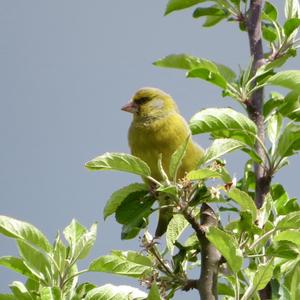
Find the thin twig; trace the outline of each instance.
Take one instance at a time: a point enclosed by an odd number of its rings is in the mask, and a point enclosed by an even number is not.
[[[277,230],[275,228],[267,232],[261,236],[255,241],[253,243],[249,248],[249,250],[253,250],[262,240],[266,238],[272,234]]]

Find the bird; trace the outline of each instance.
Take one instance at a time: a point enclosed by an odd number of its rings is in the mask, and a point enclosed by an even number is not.
[[[189,138],[186,151],[177,173],[177,180],[183,179],[187,172],[196,169],[204,153],[203,149],[196,143],[192,140],[189,126],[178,110],[176,103],[170,95],[160,89],[152,87],[143,87],[136,91],[130,101],[121,108],[122,110],[133,114],[133,118],[128,131],[128,141],[131,154],[141,159],[149,165],[151,172],[151,177],[160,182],[163,180],[161,173],[158,166],[158,161],[161,157],[162,168],[169,177],[169,165],[172,154]],[[173,216],[173,209],[170,207],[166,207],[167,201],[159,200],[160,206],[166,206],[159,209],[159,213],[158,224],[155,233],[156,238],[161,237],[166,231],[169,223]],[[143,180],[147,183],[147,179]]]

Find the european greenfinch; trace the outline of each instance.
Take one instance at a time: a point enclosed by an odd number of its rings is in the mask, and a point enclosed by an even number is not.
[[[122,110],[133,114],[133,119],[128,134],[128,140],[132,155],[138,157],[147,163],[151,170],[151,176],[158,181],[162,181],[163,179],[159,170],[158,161],[161,156],[162,167],[168,176],[170,160],[173,153],[189,138],[187,149],[183,158],[177,174],[177,179],[183,178],[186,173],[196,168],[203,155],[203,150],[188,137],[191,135],[187,122],[180,114],[176,104],[170,95],[157,88],[147,87],[140,89],[135,93],[130,102],[123,106]],[[168,206],[169,202],[159,199],[160,205],[165,207],[160,208],[158,224],[155,234],[156,238],[162,236],[166,231],[173,214],[173,209]]]

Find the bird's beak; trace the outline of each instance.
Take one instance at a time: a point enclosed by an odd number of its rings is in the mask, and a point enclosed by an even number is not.
[[[138,105],[134,102],[131,101],[129,102],[122,107],[121,110],[132,113],[136,113],[138,110]]]

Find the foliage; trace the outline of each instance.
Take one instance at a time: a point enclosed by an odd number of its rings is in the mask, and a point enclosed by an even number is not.
[[[12,294],[0,295],[0,299],[29,300],[61,300],[65,299],[76,300],[84,299],[88,300],[95,299],[128,299],[129,294],[132,299],[145,299],[147,294],[137,289],[127,286],[116,286],[109,284],[99,287],[87,282],[79,284],[78,277],[82,274],[88,272],[109,272],[113,267],[113,265],[119,263],[117,269],[113,269],[113,273],[123,273],[129,276],[134,273],[136,277],[151,270],[151,260],[135,252],[118,252],[116,251],[111,254],[112,259],[108,262],[106,257],[101,257],[95,260],[85,270],[78,270],[77,262],[87,257],[96,240],[97,225],[93,224],[88,230],[74,219],[63,231],[63,236],[59,232],[52,246],[48,240],[37,228],[28,223],[4,216],[0,216],[0,232],[6,236],[15,239],[19,249],[20,257],[6,256],[0,258],[0,265],[18,273],[26,277],[27,279],[25,284],[19,281],[14,281],[10,286]],[[102,266],[101,270],[101,261],[105,261]],[[124,261],[124,266],[119,262]],[[63,237],[68,244],[63,241]]]
[[[300,295],[300,208],[296,198],[290,198],[282,185],[271,183],[262,207],[257,207],[254,202],[256,183],[254,169],[254,164],[261,164],[267,177],[270,181],[279,170],[288,164],[288,158],[300,151],[300,70],[275,71],[290,58],[296,56],[299,45],[297,34],[300,23],[300,8],[298,0],[285,0],[285,19],[283,25],[279,22],[277,8],[270,2],[266,1],[262,13],[262,33],[267,50],[264,54],[264,63],[255,71],[252,58],[247,67],[238,74],[225,65],[186,54],[172,54],[154,62],[155,66],[185,70],[186,77],[201,79],[219,88],[223,97],[230,97],[249,111],[251,99],[255,92],[266,86],[282,87],[289,90],[286,96],[273,91],[264,102],[263,114],[268,143],[258,137],[257,124],[245,114],[228,108],[208,108],[196,113],[190,122],[191,134],[209,134],[213,142],[207,149],[198,169],[188,173],[184,179],[177,181],[177,172],[186,148],[186,142],[173,154],[169,170],[161,170],[165,180],[158,182],[152,177],[149,166],[139,158],[123,153],[105,153],[87,162],[86,167],[92,171],[112,170],[130,173],[146,178],[156,185],[155,191],[149,189],[144,183],[133,183],[114,192],[104,208],[104,218],[115,215],[116,221],[122,225],[121,239],[131,239],[141,234],[143,252],[113,250],[110,254],[94,259],[86,270],[77,271],[77,261],[87,256],[96,239],[96,224],[88,230],[75,220],[63,231],[67,247],[59,234],[52,246],[42,233],[32,225],[4,216],[0,217],[0,233],[16,240],[21,257],[0,257],[0,264],[28,278],[26,284],[14,281],[10,287],[13,294],[0,296],[4,299],[171,299],[178,289],[190,290],[189,270],[201,267],[201,238],[202,234],[216,248],[222,257],[218,283],[218,293],[226,299],[259,299],[258,293],[271,281],[273,299],[298,299]],[[211,27],[225,20],[237,23],[241,31],[246,31],[249,14],[247,0],[168,0],[165,16],[183,9],[194,9],[193,16],[196,20],[205,17],[203,27]],[[158,245],[147,230],[150,215],[158,211],[157,202],[158,197],[170,197],[174,215],[166,234],[166,250]],[[97,287],[90,283],[78,284],[78,276],[87,271],[109,273],[138,279],[150,290],[148,295],[131,287],[106,285]],[[248,156],[242,178],[234,178],[228,173],[223,155],[242,149]],[[219,225],[197,229],[201,213],[200,208],[203,203],[211,203],[218,209]],[[265,159],[256,151],[258,143],[263,150]]]

